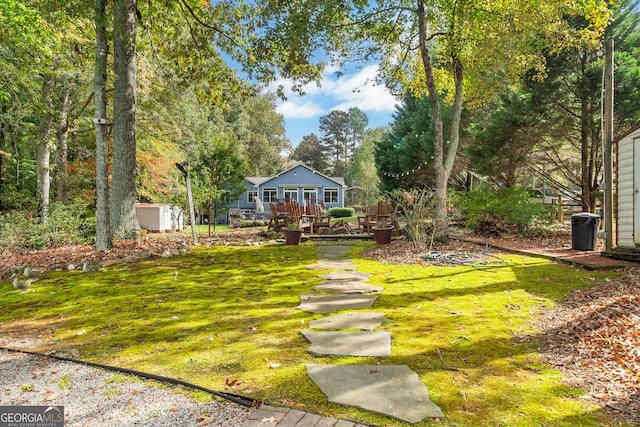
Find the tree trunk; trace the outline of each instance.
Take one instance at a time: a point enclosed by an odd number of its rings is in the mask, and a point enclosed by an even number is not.
[[[68,137],[69,133],[69,120],[68,116],[69,108],[69,97],[70,89],[66,84],[60,98],[60,121],[57,134],[56,172],[57,190],[57,201],[63,204],[68,204],[69,194],[68,176],[67,169]]]
[[[463,81],[462,63],[454,57],[453,62],[456,91],[454,105],[454,111],[450,131],[450,138],[445,157],[445,145],[442,112],[440,106],[440,97],[435,83],[433,66],[427,43],[425,6],[423,1],[419,0],[417,13],[418,17],[420,53],[426,78],[427,87],[432,109],[434,134],[434,167],[436,186],[436,214],[434,234],[437,241],[448,242],[447,193],[447,184],[456,157],[459,141],[459,130],[462,107]]]
[[[51,143],[50,139],[52,126],[52,114],[53,102],[52,102],[54,83],[54,79],[52,74],[47,73],[43,76],[42,91],[41,95],[42,109],[39,130],[40,134],[37,150],[37,166],[36,170],[37,184],[37,191],[38,214],[46,220],[49,203],[50,187],[50,169]]]
[[[6,136],[5,127],[5,123],[0,122],[0,194],[2,194],[4,190],[5,172],[5,160],[4,162],[5,157],[3,149],[5,144]],[[0,197],[0,211],[4,211],[5,207],[3,202],[3,198]]]
[[[108,140],[106,122],[106,92],[105,88],[107,73],[107,58],[108,48],[106,32],[106,0],[95,0],[96,46],[96,54],[94,76],[94,103],[95,107],[94,124],[96,135],[96,237],[95,250],[104,250],[112,247],[111,233],[109,215],[108,161]]]
[[[114,85],[115,89],[114,104],[113,146],[112,179],[110,208],[111,230],[115,238],[135,238],[139,236],[140,229],[135,210],[136,194],[136,48],[136,31],[135,20],[136,0],[116,0],[114,8],[114,70],[115,74]]]

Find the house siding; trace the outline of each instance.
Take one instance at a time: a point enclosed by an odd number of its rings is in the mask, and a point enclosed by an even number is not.
[[[635,218],[634,193],[635,189],[634,178],[634,170],[640,166],[634,164],[634,139],[640,138],[640,129],[625,136],[617,142],[617,161],[616,204],[617,208],[616,213],[616,243],[618,248],[632,249],[636,250],[636,245],[634,239]]]
[[[276,198],[284,198],[285,191],[295,191],[297,201],[301,204],[305,204],[304,195],[305,190],[315,190],[317,201],[321,202],[327,207],[343,207],[345,190],[344,179],[328,177],[304,165],[297,165],[279,174],[272,177],[260,177],[246,178],[244,184],[247,189],[240,199],[230,204],[229,208],[234,209],[247,210],[251,210],[255,211],[258,207],[255,202],[248,202],[248,192],[253,191],[257,191],[257,195],[265,204],[264,208],[267,213],[269,210],[263,196],[265,189],[273,189],[276,193]],[[325,190],[337,190],[338,201],[331,203],[325,203],[324,198]]]

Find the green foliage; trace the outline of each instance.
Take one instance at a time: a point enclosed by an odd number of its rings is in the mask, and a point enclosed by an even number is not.
[[[87,244],[91,243],[95,234],[95,219],[88,210],[88,206],[83,200],[77,200],[66,206],[58,203],[50,204],[46,219],[38,217],[34,218],[30,213],[15,211],[0,216],[0,250],[11,248],[18,248],[41,249],[71,245]]]
[[[396,212],[398,221],[402,221],[406,235],[418,251],[423,251],[430,247],[433,242],[434,224],[436,216],[436,203],[434,190],[429,189],[414,189],[410,191],[395,190],[389,194]]]
[[[475,231],[487,215],[500,217],[504,219],[506,224],[516,225],[519,233],[527,234],[539,231],[542,226],[549,221],[550,216],[546,207],[540,203],[531,200],[526,190],[513,187],[504,187],[497,190],[489,187],[485,187],[469,192],[456,192],[452,197],[455,208],[464,217],[466,226]]]
[[[378,169],[387,172],[383,178],[383,191],[391,191],[397,189],[405,189],[434,184],[433,165],[433,122],[430,102],[428,97],[417,98],[409,91],[404,97],[401,105],[397,106],[390,129],[384,135],[377,145],[375,152],[375,161]],[[445,113],[451,110],[445,109]]]
[[[291,159],[299,161],[307,165],[318,172],[325,174],[329,174],[329,168],[326,156],[326,147],[323,146],[319,138],[314,134],[303,136],[303,139],[294,150],[291,156]]]
[[[354,216],[355,212],[354,208],[348,208],[334,207],[330,209],[329,214],[331,217],[338,218],[345,218]]]
[[[240,228],[253,227],[263,226],[266,225],[266,221],[262,220],[242,220],[240,223]]]
[[[349,168],[349,171],[345,179],[348,185],[352,187],[351,192],[347,193],[346,199],[351,206],[365,206],[374,202],[379,190],[380,180],[375,160],[375,155],[376,141],[380,140],[384,131],[382,127],[367,131],[364,140],[360,146],[356,148]]]
[[[519,172],[535,152],[534,147],[544,139],[540,134],[552,126],[540,126],[545,123],[542,111],[544,106],[532,99],[531,95],[521,91],[512,90],[500,96],[500,102],[489,106],[491,113],[482,118],[478,118],[469,128],[474,141],[466,149],[469,161],[475,171],[483,175],[495,177],[506,185],[514,185]]]

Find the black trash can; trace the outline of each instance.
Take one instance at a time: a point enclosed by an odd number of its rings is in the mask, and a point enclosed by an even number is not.
[[[571,216],[572,226],[572,250],[595,250],[597,242],[597,231],[599,227],[600,217],[599,215],[585,212],[576,214]]]

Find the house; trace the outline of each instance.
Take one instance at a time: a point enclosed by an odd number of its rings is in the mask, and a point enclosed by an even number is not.
[[[617,156],[616,160],[615,195],[614,206],[617,206],[616,213],[616,252],[640,252],[640,123],[614,140]]]
[[[183,229],[183,218],[182,211],[176,206],[164,204],[136,203],[136,212],[140,227],[154,233],[159,233],[170,232],[175,230],[179,231]]]
[[[239,200],[230,204],[229,208],[236,211],[240,210],[241,214],[269,213],[268,203],[277,203],[279,199],[292,199],[304,206],[315,204],[322,204],[325,208],[336,207],[343,207],[346,187],[343,177],[329,177],[303,164],[299,164],[273,176],[269,177],[247,177],[244,182],[247,190],[243,194]]]

